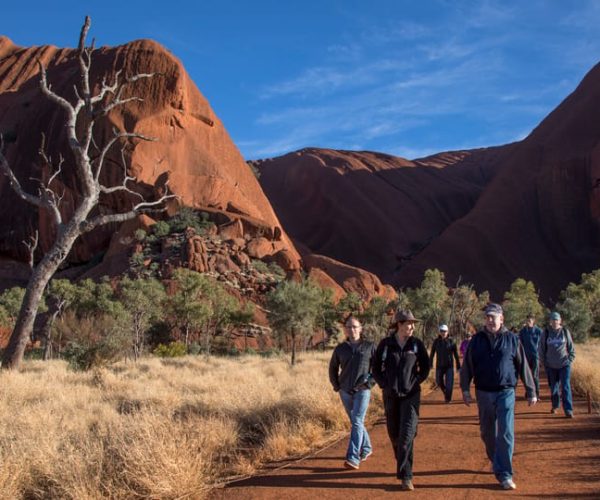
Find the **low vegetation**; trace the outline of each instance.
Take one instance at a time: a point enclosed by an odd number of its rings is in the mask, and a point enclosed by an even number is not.
[[[589,394],[595,405],[596,409],[600,409],[600,342],[596,341],[590,341],[584,345],[580,344],[576,346],[576,360],[573,365],[572,374],[572,382],[573,390],[578,394],[582,396]]]
[[[106,497],[115,498],[197,498],[205,494],[210,485],[229,477],[253,472],[261,463],[301,454],[341,436],[347,431],[348,422],[337,395],[330,388],[327,376],[327,364],[330,353],[304,354],[293,369],[282,357],[241,356],[235,359],[191,356],[180,358],[142,358],[136,363],[119,363],[85,372],[69,370],[64,361],[27,361],[22,372],[4,372],[0,386],[0,418],[5,424],[0,429],[0,489],[2,498],[40,498],[87,499]],[[374,411],[381,407],[380,401],[370,407]]]

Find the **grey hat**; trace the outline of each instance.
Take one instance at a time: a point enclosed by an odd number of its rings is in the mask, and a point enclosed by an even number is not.
[[[395,314],[394,319],[394,323],[403,322],[419,322],[420,320],[415,318],[413,314],[410,310],[398,310]]]
[[[561,315],[556,311],[555,311],[550,314],[550,320],[561,320]]]
[[[491,315],[501,315],[503,314],[503,310],[501,306],[499,304],[495,303],[490,303],[484,307],[484,312],[486,316]]]
[[[442,324],[439,326],[439,330],[442,331],[447,331],[449,330],[447,325],[446,324]]]

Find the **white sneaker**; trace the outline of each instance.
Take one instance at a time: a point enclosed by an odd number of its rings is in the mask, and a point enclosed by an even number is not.
[[[505,479],[505,480],[501,482],[501,485],[504,490],[514,490],[516,489],[516,485],[512,479],[510,477],[509,479]]]

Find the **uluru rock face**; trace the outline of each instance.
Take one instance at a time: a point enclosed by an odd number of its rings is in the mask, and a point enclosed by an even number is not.
[[[112,48],[102,47],[93,52],[92,81],[98,86],[104,76],[110,83],[120,68],[127,77],[137,73],[156,73],[153,78],[140,80],[126,87],[125,97],[134,95],[144,99],[114,111],[95,130],[96,143],[101,144],[111,137],[113,128],[139,133],[156,138],[155,142],[141,142],[125,154],[130,175],[138,177],[137,189],[150,197],[168,179],[170,187],[184,205],[200,208],[209,208],[229,214],[281,244],[286,249],[288,258],[298,264],[299,255],[287,237],[255,177],[208,103],[188,76],[182,65],[171,53],[153,41],[141,40]],[[18,47],[5,37],[0,37],[0,130],[6,138],[5,154],[15,173],[29,192],[36,192],[37,184],[30,178],[49,178],[49,166],[42,166],[38,152],[43,134],[51,157],[57,160],[61,153],[66,160],[58,187],[64,193],[62,213],[71,211],[77,195],[77,182],[70,165],[71,155],[66,145],[62,112],[42,95],[39,89],[38,59],[47,67],[48,81],[56,93],[70,100],[74,99],[73,87],[78,78],[78,63],[75,50],[47,46],[26,48]],[[48,248],[54,229],[47,214],[35,210],[12,193],[5,176],[0,176],[0,255],[26,261],[23,241],[39,227],[41,252]],[[113,226],[95,231],[78,242],[68,258],[71,263],[85,262],[107,250],[111,235],[117,228]],[[123,177],[119,147],[115,149],[101,176],[105,185],[120,184]],[[128,210],[131,202],[123,197],[102,198],[100,211]]]
[[[414,283],[427,267],[437,266],[445,271],[451,282],[460,276],[499,297],[517,276],[531,280],[539,286],[543,298],[554,301],[569,282],[579,281],[581,273],[600,268],[600,65],[596,65],[586,76],[574,92],[569,96],[525,139],[513,148],[511,152],[498,166],[496,175],[486,188],[473,208],[464,218],[456,221],[418,255],[396,273],[394,283]]]
[[[400,270],[410,262],[455,221],[467,215],[496,174],[503,159],[507,157],[515,146],[509,145],[503,147],[445,153],[414,161],[378,153],[307,149],[273,159],[254,162],[261,174],[260,181],[284,226],[293,239],[313,252],[374,273],[387,283],[392,283]]]
[[[542,298],[552,302],[570,281],[578,281],[582,272],[588,272],[600,266],[600,65],[592,69],[576,90],[523,141],[499,147],[437,154],[427,158],[411,161],[375,153],[307,149],[274,159],[255,162],[261,173],[261,184],[290,235],[313,251],[374,272],[386,283],[402,286],[418,286],[426,269],[435,267],[444,271],[451,286],[459,279],[489,291],[498,300],[518,276],[531,280],[539,287]]]

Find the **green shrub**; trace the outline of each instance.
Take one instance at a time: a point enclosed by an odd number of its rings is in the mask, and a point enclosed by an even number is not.
[[[152,226],[153,234],[157,236],[158,237],[163,237],[169,235],[171,231],[171,227],[169,223],[165,221],[158,221]]]
[[[141,242],[143,242],[146,238],[147,234],[145,230],[143,229],[137,229],[134,233],[134,237],[136,241]]]
[[[158,345],[153,352],[155,356],[166,358],[172,358],[185,356],[187,354],[187,350],[186,345],[182,342],[178,341],[174,341],[166,345],[162,344]]]
[[[198,342],[193,342],[189,345],[188,352],[191,355],[198,355],[202,353],[204,349],[203,348]]]
[[[186,228],[191,227],[195,229],[197,234],[201,234],[204,233],[206,229],[214,224],[209,220],[209,216],[205,212],[200,213],[189,207],[183,207],[170,219],[169,224],[172,232],[183,232]]]
[[[131,348],[131,338],[127,330],[127,316],[123,314],[99,314],[94,316],[78,317],[71,312],[67,312],[56,325],[60,337],[67,340],[66,347],[63,355],[73,369],[80,370],[88,370],[92,368],[109,364],[122,358]]]
[[[260,260],[256,259],[251,261],[252,265],[256,271],[257,271],[262,274],[272,274],[267,264]]]

